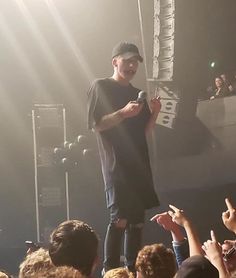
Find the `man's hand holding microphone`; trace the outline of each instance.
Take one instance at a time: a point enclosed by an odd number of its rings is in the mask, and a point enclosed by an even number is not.
[[[120,111],[123,118],[128,118],[136,116],[140,113],[143,107],[144,101],[145,101],[147,97],[147,93],[143,91],[140,91],[136,100],[135,101],[131,101],[125,106]],[[150,102],[150,109],[152,113],[157,114],[158,114],[161,108],[160,97],[158,96],[153,98],[152,98]]]

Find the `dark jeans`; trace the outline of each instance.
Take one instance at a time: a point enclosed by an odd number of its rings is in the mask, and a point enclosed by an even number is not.
[[[133,273],[135,270],[135,263],[137,254],[141,247],[142,235],[142,231],[144,220],[144,209],[139,207],[140,208],[133,208],[131,213],[126,217],[120,213],[120,210],[116,206],[112,206],[110,210],[111,221],[108,226],[104,246],[104,270],[107,271],[110,269],[116,268],[120,266],[120,259],[121,249],[123,237],[124,237],[124,248],[125,264]],[[127,219],[127,225],[122,228],[116,226],[117,219]]]

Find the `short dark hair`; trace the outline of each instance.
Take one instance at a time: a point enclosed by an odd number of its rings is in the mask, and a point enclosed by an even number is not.
[[[49,254],[53,263],[57,266],[71,266],[79,270],[83,274],[90,275],[98,252],[98,237],[94,230],[87,224],[81,221],[77,220],[70,220],[62,223],[53,231],[50,237]]]
[[[167,248],[162,244],[154,244],[152,245],[148,245],[143,247],[143,249],[139,251],[136,261],[136,265],[135,266],[137,271],[141,273],[141,275],[145,278],[171,278],[175,275],[176,269],[176,262],[174,254],[172,250],[168,248]]]

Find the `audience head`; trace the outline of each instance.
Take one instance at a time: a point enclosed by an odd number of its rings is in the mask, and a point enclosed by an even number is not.
[[[37,275],[33,276],[35,278],[43,278],[41,277],[47,278],[45,277],[52,278],[86,278],[80,272],[72,267],[64,266],[58,266],[60,267],[53,266],[51,269],[47,270],[42,270],[35,274]]]
[[[223,86],[223,82],[224,83],[222,78],[220,77],[216,77],[215,80],[215,84],[217,88],[221,88]]]
[[[139,251],[136,261],[136,265],[137,277],[142,278],[172,278],[176,272],[176,262],[174,254],[172,250],[168,248],[167,248],[162,244],[152,244],[154,245],[149,245],[145,246],[142,250]]]
[[[42,248],[40,248],[40,249],[34,252],[29,253],[21,264],[20,267],[19,278],[40,278],[44,277],[57,278],[83,278],[84,276],[77,270],[71,267],[65,266],[60,267],[56,267],[52,262],[49,255],[48,251]],[[5,278],[5,276],[1,277],[0,275],[1,278]]]
[[[12,276],[8,274],[6,274],[8,273],[3,270],[0,270],[0,278],[11,278]]]
[[[62,223],[53,231],[50,237],[49,253],[52,261],[56,266],[69,266],[73,267],[78,270],[83,274],[89,276],[92,272],[95,265],[97,259],[98,249],[98,238],[94,230],[87,224],[81,221],[77,220],[70,220]]]
[[[118,268],[112,269],[106,272],[104,276],[102,277],[105,278],[134,278],[134,277],[133,273],[128,270],[127,268],[120,267]]]
[[[207,278],[218,278],[219,276],[218,270],[210,263],[210,261],[203,256],[199,255],[198,255],[187,258],[182,264],[174,277],[177,278]]]
[[[48,251],[42,248],[41,248],[37,250],[37,251],[29,253],[24,260],[20,265],[19,269],[19,278],[31,278],[36,277],[37,274],[42,271],[46,272],[50,270],[50,269],[54,267],[51,261]]]

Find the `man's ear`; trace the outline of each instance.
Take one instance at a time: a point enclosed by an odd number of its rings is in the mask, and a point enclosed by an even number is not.
[[[113,67],[117,67],[117,58],[114,58],[113,57],[112,62]]]

